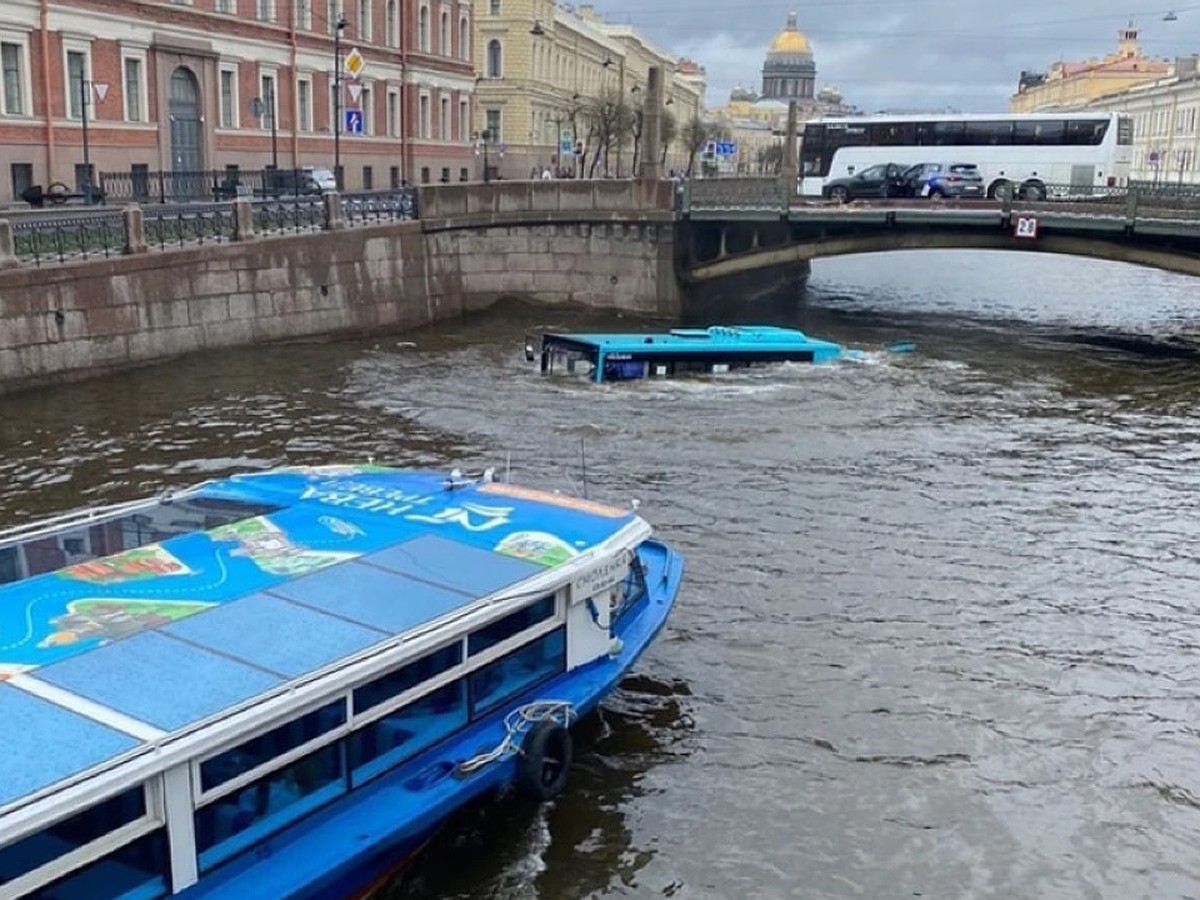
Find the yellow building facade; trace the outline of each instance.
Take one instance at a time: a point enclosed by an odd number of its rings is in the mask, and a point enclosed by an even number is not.
[[[578,161],[574,150],[582,142],[588,172],[596,148],[588,146],[587,112],[603,97],[621,97],[632,108],[641,108],[650,67],[662,68],[666,111],[681,130],[683,123],[702,114],[705,85],[702,69],[654,45],[630,26],[607,23],[588,5],[574,10],[549,0],[481,0],[474,19],[475,57],[478,66],[475,121],[486,139],[478,143],[481,174],[485,156],[490,175],[511,179],[528,178],[547,167],[556,174],[577,175]],[[620,177],[632,174],[634,151],[630,137],[618,145],[597,171]],[[678,139],[668,149],[666,166],[670,168],[688,155]]]
[[[1015,113],[1026,113],[1052,109],[1076,108],[1089,104],[1101,97],[1127,90],[1138,85],[1155,81],[1168,75],[1171,67],[1167,61],[1144,56],[1138,40],[1139,31],[1131,23],[1119,32],[1117,51],[1102,58],[1077,62],[1057,61],[1044,73],[1022,72],[1017,92],[1010,99],[1010,110]]]

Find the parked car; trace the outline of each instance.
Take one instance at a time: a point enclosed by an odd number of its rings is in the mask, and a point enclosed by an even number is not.
[[[326,168],[305,167],[300,169],[265,169],[263,173],[264,193],[269,196],[277,196],[317,194],[336,190],[336,180],[332,171]]]
[[[918,164],[905,171],[902,176],[905,183],[905,195],[910,196],[934,198],[982,198],[986,195],[983,180],[976,164],[958,163],[927,162]]]
[[[823,197],[840,202],[846,202],[853,199],[904,196],[905,184],[903,177],[904,168],[897,163],[885,163],[868,167],[850,176],[830,180],[823,188]]]

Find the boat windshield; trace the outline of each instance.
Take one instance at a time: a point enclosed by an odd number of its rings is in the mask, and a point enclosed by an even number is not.
[[[0,543],[0,585],[19,581],[69,566],[160,542],[173,537],[211,529],[237,521],[274,512],[283,507],[223,498],[197,497],[170,499],[126,509],[106,516],[102,512],[84,521],[83,515],[63,521],[61,527],[31,528],[11,539]],[[144,563],[150,566],[154,560],[148,559]]]

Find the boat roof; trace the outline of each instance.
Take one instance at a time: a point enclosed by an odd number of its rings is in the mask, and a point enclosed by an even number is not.
[[[13,809],[81,774],[216,719],[398,637],[449,618],[484,599],[510,597],[529,581],[528,591],[552,570],[632,529],[642,535],[649,529],[632,511],[558,494],[487,480],[447,479],[446,474],[363,466],[296,468],[226,478],[138,507],[148,529],[168,530],[168,517],[220,510],[216,525],[0,585],[0,719],[5,725],[5,752],[0,758],[0,814]],[[0,549],[19,545],[27,556],[81,527],[96,543],[130,518],[128,506],[0,541]]]
[[[542,338],[551,342],[569,343],[594,349],[603,349],[605,353],[627,352],[640,354],[659,353],[666,355],[682,351],[690,352],[708,350],[760,351],[764,352],[815,349],[840,351],[840,346],[832,342],[812,338],[799,330],[767,325],[716,325],[705,328],[677,328],[661,333],[547,333]]]

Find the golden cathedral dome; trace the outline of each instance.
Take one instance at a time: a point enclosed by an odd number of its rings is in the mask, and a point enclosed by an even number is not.
[[[773,55],[811,54],[811,48],[808,38],[797,27],[797,14],[789,11],[786,27],[776,35],[770,47],[769,53]]]

